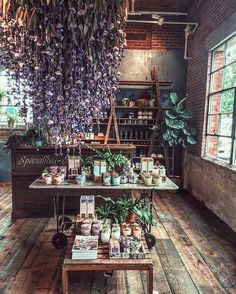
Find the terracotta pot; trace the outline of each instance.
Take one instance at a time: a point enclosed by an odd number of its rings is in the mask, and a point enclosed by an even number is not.
[[[136,220],[136,214],[132,211],[130,212],[128,213],[130,214],[128,214],[126,222],[129,223],[134,223]]]

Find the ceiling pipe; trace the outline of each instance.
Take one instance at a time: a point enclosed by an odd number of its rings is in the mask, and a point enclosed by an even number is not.
[[[182,16],[187,16],[188,14],[189,13],[177,12],[164,12],[148,11],[135,11],[135,1],[137,0],[131,0],[131,12],[129,8],[128,16],[129,15],[153,15],[151,14],[165,15]],[[129,0],[128,2],[127,0],[128,4],[127,2],[128,5],[126,6],[129,6]]]
[[[174,22],[169,21],[171,22],[164,21],[163,24],[163,25],[167,24],[172,25],[185,25],[194,26],[193,32],[194,34],[198,26],[198,23],[190,22],[178,22],[172,21]],[[142,20],[126,20],[126,22],[133,23],[141,23],[154,24],[158,24],[158,21],[154,21]]]
[[[166,12],[160,11],[162,12],[152,11],[131,11],[127,14],[130,15],[150,15],[154,14],[172,16],[187,16],[188,14],[189,13],[177,12]]]

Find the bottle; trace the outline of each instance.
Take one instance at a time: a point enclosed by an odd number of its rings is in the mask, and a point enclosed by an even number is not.
[[[143,131],[140,131],[140,139],[143,140]]]

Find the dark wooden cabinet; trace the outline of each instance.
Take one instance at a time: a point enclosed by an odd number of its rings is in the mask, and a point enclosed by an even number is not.
[[[13,203],[12,215],[13,219],[33,217],[53,217],[53,196],[50,191],[33,190],[29,188],[29,185],[40,176],[43,170],[51,165],[67,165],[68,159],[66,149],[62,149],[62,155],[55,155],[55,149],[52,147],[31,148],[33,147],[21,147],[23,148],[18,148],[12,151],[11,155],[12,165],[12,205]],[[119,145],[116,144],[112,145],[106,145],[92,146],[97,149],[104,149],[109,148],[115,152],[119,152],[121,150],[124,155],[131,158],[135,147],[132,145]],[[69,210],[78,208],[79,204],[79,199],[76,197],[71,197],[66,204],[66,208]],[[87,148],[82,148],[82,158],[91,155],[93,151]],[[75,191],[70,191],[70,195],[75,195]],[[75,150],[75,155],[78,155],[78,150]]]

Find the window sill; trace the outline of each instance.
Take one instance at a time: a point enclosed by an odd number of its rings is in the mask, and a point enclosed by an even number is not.
[[[203,156],[205,157],[201,157],[205,160],[211,162],[220,166],[226,168],[235,172],[236,172],[236,167],[235,165],[231,165],[228,163],[218,159],[209,157],[207,156]]]

